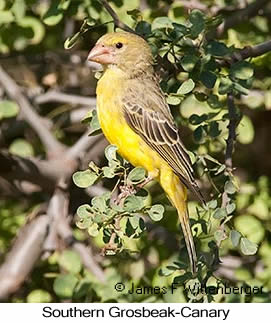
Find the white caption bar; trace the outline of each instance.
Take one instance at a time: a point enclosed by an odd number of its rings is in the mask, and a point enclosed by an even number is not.
[[[269,316],[270,308],[270,304],[217,304],[213,303],[209,304],[194,304],[141,303],[113,303],[107,303],[103,304],[99,303],[75,303],[57,304],[53,303],[43,304],[6,304],[0,304],[1,318],[1,322],[17,322],[26,323],[36,322],[34,323],[53,322],[106,322],[110,321],[121,322],[148,322],[188,322],[219,322],[236,323],[238,319],[250,323],[254,323]]]

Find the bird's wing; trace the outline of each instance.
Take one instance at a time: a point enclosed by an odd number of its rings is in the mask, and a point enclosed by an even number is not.
[[[204,203],[204,199],[195,180],[191,161],[180,139],[178,129],[175,124],[167,104],[159,88],[154,87],[150,93],[147,88],[142,96],[136,96],[129,93],[123,98],[123,110],[125,118],[130,127],[152,148],[165,160],[184,184],[193,191],[200,200],[200,201]]]

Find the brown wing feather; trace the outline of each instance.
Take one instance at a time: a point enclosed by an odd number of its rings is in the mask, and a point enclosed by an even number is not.
[[[123,101],[123,107],[125,119],[129,125],[138,135],[142,137],[147,144],[151,147],[171,166],[173,170],[185,185],[190,188],[203,203],[205,203],[194,177],[192,165],[189,157],[180,139],[178,130],[175,125],[169,109],[160,91],[158,98],[156,93],[152,93],[152,98],[156,96],[156,100],[146,100],[146,97],[138,98],[137,103],[131,102],[129,94]],[[154,106],[154,103],[159,104],[159,106]]]

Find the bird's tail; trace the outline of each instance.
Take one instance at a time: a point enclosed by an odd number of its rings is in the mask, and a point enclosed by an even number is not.
[[[168,171],[161,173],[160,183],[163,188],[167,194],[172,204],[176,207],[181,225],[186,245],[189,257],[190,264],[192,273],[196,273],[197,269],[197,259],[196,252],[191,229],[189,222],[189,218],[187,206],[187,190],[185,186],[181,182],[179,178],[172,172]]]
[[[190,264],[191,270],[193,274],[196,273],[197,269],[196,265],[197,263],[197,259],[196,252],[191,229],[189,222],[189,218],[187,208],[183,211],[182,211],[178,209],[178,213],[183,233],[188,253],[189,257]]]

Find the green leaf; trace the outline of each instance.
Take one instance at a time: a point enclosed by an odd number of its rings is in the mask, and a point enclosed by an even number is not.
[[[146,173],[145,169],[140,167],[136,167],[130,172],[127,178],[128,180],[134,184],[137,184],[142,182],[145,178]]]
[[[242,214],[244,215],[235,218],[234,223],[235,228],[248,238],[250,240],[255,243],[259,243],[264,239],[265,231],[264,227],[261,221],[255,217],[251,215],[247,214]]]
[[[206,54],[209,54],[213,56],[224,56],[229,55],[231,51],[229,49],[225,44],[217,41],[212,41],[208,43],[206,47]]]
[[[237,127],[237,131],[236,129],[237,135],[237,140],[242,144],[249,144],[253,142],[255,134],[255,132],[253,124],[249,117],[244,115],[241,121]]]
[[[9,150],[11,154],[17,155],[21,157],[30,157],[34,156],[34,151],[33,147],[29,142],[24,139],[17,139],[13,141],[9,147]]]
[[[227,215],[226,210],[223,208],[217,208],[213,214],[213,217],[216,219],[222,219],[226,217]]]
[[[86,188],[94,184],[96,180],[97,180],[99,176],[97,174],[92,171],[88,169],[88,170],[83,171],[79,171],[73,174],[72,179],[73,177],[73,181],[75,184],[76,185],[81,188]]]
[[[52,297],[47,291],[40,289],[33,289],[27,296],[27,303],[48,303],[52,302]]]
[[[216,74],[212,73],[214,72],[207,71],[203,71],[200,75],[200,80],[206,87],[210,89],[213,88],[216,82],[217,78]]]
[[[22,18],[17,22],[19,26],[20,26],[27,29],[31,28],[32,30],[32,36],[29,40],[29,43],[32,44],[39,44],[45,35],[45,30],[44,26],[40,21],[40,20],[34,17],[26,16]]]
[[[177,93],[182,95],[187,94],[193,90],[195,86],[195,85],[194,81],[191,79],[189,79],[182,83],[182,84],[179,88],[177,92]]]
[[[110,167],[106,166],[102,168],[103,173],[104,177],[109,178],[114,178],[116,174],[115,171],[115,167]]]
[[[159,276],[163,276],[166,277],[172,275],[177,269],[178,271],[178,267],[172,266],[165,266],[167,267],[160,268],[159,271]]]
[[[195,38],[204,30],[205,26],[205,17],[204,13],[199,10],[195,9],[193,10],[192,10],[189,16],[189,19],[192,25],[190,29],[191,37],[194,38]]]
[[[234,247],[238,247],[240,241],[241,235],[238,231],[234,230],[231,230],[230,233],[230,237],[232,244]]]
[[[127,13],[133,20],[137,21],[142,18],[142,15],[140,10],[138,9],[134,9],[132,10],[128,10]]]
[[[82,218],[84,218],[88,217],[92,214],[90,206],[91,205],[85,204],[82,205],[77,208],[77,215]]]
[[[131,217],[129,217],[126,222],[125,233],[128,237],[134,237],[136,238],[140,236],[145,229],[145,225],[144,221],[141,217],[135,216]]]
[[[57,295],[58,297],[63,298],[72,298],[73,292],[75,287],[78,282],[78,280],[74,275],[70,274],[60,274],[55,280],[53,286],[54,291]]]
[[[163,217],[164,212],[165,210],[163,205],[156,204],[158,205],[153,205],[150,210],[147,210],[147,212],[150,217],[153,221],[160,221]]]
[[[149,35],[151,32],[151,26],[148,22],[144,21],[140,21],[136,26],[135,30],[136,32],[137,33],[145,37]]]
[[[236,191],[236,189],[232,181],[227,181],[224,186],[224,190],[229,194],[234,194]]]
[[[69,5],[71,0],[55,0],[51,2],[51,5],[48,10],[44,15],[43,17],[43,21],[46,25],[53,26],[59,23],[62,19],[64,15],[64,11],[68,9]]]
[[[189,33],[189,31],[187,27],[182,24],[177,23],[173,23],[173,26],[174,28],[169,34],[172,40],[178,40]]]
[[[106,211],[108,207],[107,203],[109,202],[110,198],[110,193],[105,193],[100,196],[96,196],[93,198],[92,199],[91,203],[94,209],[95,209],[101,212],[106,212]]]
[[[7,100],[4,100],[0,101],[0,120],[5,118],[9,118],[14,117],[19,113],[19,107],[16,102]]]
[[[19,0],[14,0],[13,3],[12,7],[10,8],[14,15],[17,21],[18,21],[24,17],[26,9],[26,5],[25,1]]]
[[[200,115],[200,116],[196,114],[192,114],[189,119],[189,122],[193,125],[197,125],[207,120],[208,118],[209,117],[205,114]]]
[[[97,112],[96,110],[92,110],[92,118],[90,123],[91,131],[89,135],[96,135],[100,133],[101,133],[101,129],[100,124],[98,118]]]
[[[221,242],[222,241],[226,239],[227,237],[224,231],[225,230],[220,229],[218,231],[217,229],[214,233],[214,237],[216,241],[220,244]]]
[[[105,148],[105,156],[109,162],[112,161],[117,161],[117,153],[116,153],[118,149],[118,147],[114,145],[110,145]]]
[[[207,203],[207,207],[211,209],[215,209],[217,206],[217,200],[212,200]]]
[[[221,77],[218,91],[219,93],[219,94],[223,95],[231,92],[233,87],[233,83],[232,82],[229,78],[223,77]]]
[[[169,28],[171,29],[173,28],[172,21],[167,17],[159,17],[155,18],[152,24],[152,30],[159,29]]]
[[[254,73],[254,70],[251,64],[245,61],[241,61],[232,65],[230,69],[230,75],[239,79],[244,80],[248,79],[252,77]]]
[[[132,195],[125,198],[124,203],[123,209],[128,212],[134,212],[142,210],[144,206],[144,200],[145,198],[140,197]]]
[[[236,208],[236,207],[235,203],[229,203],[226,207],[226,211],[228,215],[232,213],[233,213]]]
[[[62,268],[71,273],[76,274],[80,272],[82,268],[81,258],[80,257],[76,252],[70,250],[66,250],[61,253],[61,254],[58,261],[59,264]]]
[[[207,100],[208,105],[212,108],[215,109],[221,108],[223,107],[223,103],[219,101],[219,99],[217,95],[211,94],[210,94]]]
[[[90,225],[88,229],[88,234],[93,237],[94,237],[98,236],[99,232],[99,227],[97,223],[94,223]]]
[[[0,11],[0,25],[6,24],[10,23],[14,21],[14,17],[11,11],[9,10],[2,10],[4,11]]]
[[[241,252],[245,255],[253,255],[257,252],[258,248],[257,244],[254,243],[246,238],[242,237],[241,239],[240,246]]]
[[[219,125],[217,121],[213,121],[209,123],[209,135],[214,138],[220,135],[221,131],[219,128]]]
[[[167,103],[170,105],[179,105],[181,103],[181,99],[178,97],[173,95],[169,95],[168,97],[167,95]]]
[[[203,102],[207,100],[208,98],[208,97],[205,93],[199,92],[195,92],[193,93],[195,97],[199,102]]]
[[[193,277],[191,272],[186,272],[185,274],[178,276],[177,275],[174,279],[174,284],[183,285],[184,285],[185,282],[189,280]]]
[[[193,134],[195,141],[199,143],[204,143],[205,141],[206,132],[205,131],[203,127],[204,126],[200,126],[196,128]]]
[[[194,55],[185,55],[181,60],[181,65],[185,71],[190,72],[192,71],[199,60],[199,57],[198,57]]]

